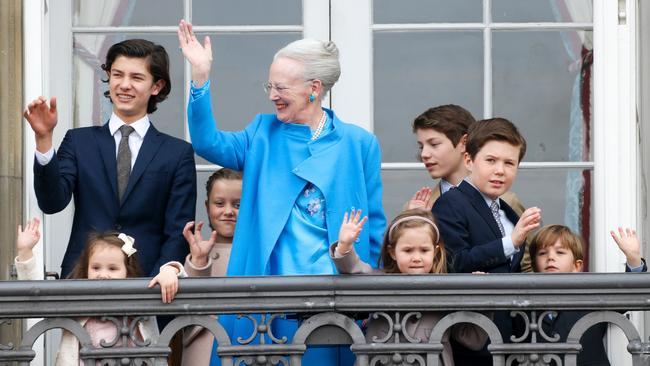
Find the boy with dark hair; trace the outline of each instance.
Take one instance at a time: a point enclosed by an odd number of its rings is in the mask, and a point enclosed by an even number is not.
[[[431,192],[431,198],[428,203],[431,207],[435,201],[452,187],[457,186],[469,174],[464,164],[464,156],[468,130],[470,126],[476,122],[471,113],[461,106],[450,104],[430,108],[415,118],[412,126],[413,132],[416,136],[419,150],[418,159],[422,162],[433,179],[440,179],[439,183]],[[506,192],[502,198],[520,214],[525,209],[514,193]],[[419,192],[421,196],[428,188],[424,188]],[[415,203],[416,207],[408,208],[418,208],[422,206]]]
[[[72,231],[62,265],[62,278],[68,275],[82,250],[89,232],[111,230],[122,232],[139,239],[139,258],[144,274],[156,274],[162,264],[171,261],[183,261],[189,249],[182,233],[185,223],[194,219],[196,199],[196,175],[193,149],[189,143],[159,132],[149,120],[149,113],[156,111],[156,104],[164,100],[170,92],[169,59],[163,47],[146,40],[134,39],[115,44],[108,51],[106,61],[102,67],[107,76],[108,91],[104,94],[112,102],[113,112],[108,122],[103,125],[69,130],[56,153],[52,147],[52,138],[58,116],[55,96],[51,98],[49,106],[45,97],[39,97],[27,106],[24,115],[35,134],[36,144],[34,167],[34,186],[39,206],[44,213],[51,214],[64,210],[74,195],[75,209]]]
[[[502,118],[495,118],[477,122],[470,127],[467,138],[464,164],[470,175],[459,184],[457,189],[451,190],[437,200],[432,210],[440,224],[441,234],[452,256],[452,267],[457,272],[471,272],[475,271],[507,273],[512,272],[520,272],[520,261],[523,254],[522,246],[528,233],[539,226],[541,218],[541,211],[535,207],[525,210],[520,218],[509,205],[500,198],[511,186],[515,179],[519,163],[525,154],[526,142],[512,123]]]
[[[536,206],[525,210],[520,217],[501,197],[511,186],[515,179],[519,163],[525,154],[526,142],[514,125],[501,117],[475,122],[468,130],[464,163],[469,175],[454,189],[450,190],[439,198],[433,206],[433,212],[438,221],[441,235],[449,252],[451,269],[456,272],[470,273],[476,271],[495,273],[522,272],[520,263],[524,253],[524,244],[527,234],[539,226],[541,219],[541,211]],[[487,349],[477,352],[464,349],[457,344],[453,344],[456,365],[491,365],[492,361]],[[494,321],[501,331],[504,339],[509,339],[512,329],[512,322],[505,312],[496,312]]]

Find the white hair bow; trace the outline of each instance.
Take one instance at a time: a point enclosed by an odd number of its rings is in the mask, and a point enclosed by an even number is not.
[[[138,251],[134,248],[134,244],[135,240],[134,238],[123,233],[119,233],[118,238],[120,239],[124,242],[123,246],[121,248],[124,253],[129,257],[133,254],[137,252]]]

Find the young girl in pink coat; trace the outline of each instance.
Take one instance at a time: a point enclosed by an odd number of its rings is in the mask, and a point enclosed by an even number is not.
[[[381,270],[376,270],[359,258],[354,249],[354,244],[366,221],[366,217],[361,218],[361,210],[346,212],[340,229],[339,240],[330,247],[330,255],[340,274],[361,273],[439,274],[447,272],[446,254],[443,241],[441,241],[438,228],[430,211],[418,209],[413,209],[401,212],[391,223],[385,234],[380,256]],[[441,366],[454,366],[452,351],[449,341],[451,337],[469,349],[480,350],[487,340],[487,335],[480,327],[467,323],[460,323],[451,327],[442,338],[443,350],[440,356]],[[427,342],[434,327],[446,314],[442,312],[422,312],[420,319],[413,316],[409,318],[403,331],[413,338]],[[366,342],[374,342],[378,339],[385,339],[392,331],[387,320],[380,316],[375,319],[372,315],[367,325]]]
[[[69,277],[73,279],[93,279],[102,280],[132,278],[140,276],[140,268],[135,253],[134,240],[126,234],[108,233],[93,233],[89,236],[86,246],[72,272]],[[14,260],[19,280],[42,280],[44,277],[42,268],[37,267],[33,254],[33,249],[40,239],[39,219],[35,218],[26,223],[24,230],[20,224],[18,227],[16,245],[18,255]],[[76,319],[90,335],[94,347],[101,348],[100,341],[110,342],[116,338],[118,330],[114,322],[96,317],[84,317]],[[63,330],[60,346],[55,361],[56,366],[83,365],[83,361],[79,359],[79,343],[76,337],[67,330]],[[148,317],[138,322],[135,335],[139,341],[150,340],[154,343],[159,335],[155,317]],[[174,285],[156,278],[150,282],[150,287],[158,283],[169,292],[168,285]],[[114,347],[124,346],[119,339]],[[135,346],[130,339],[128,346]]]

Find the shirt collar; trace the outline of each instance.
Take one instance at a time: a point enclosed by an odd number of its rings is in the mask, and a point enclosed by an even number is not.
[[[441,193],[442,194],[446,193],[448,191],[453,187],[457,187],[445,179],[441,179],[440,181]]]
[[[482,192],[475,186],[473,184],[470,177],[469,176],[464,179],[464,180],[477,190],[484,199],[489,208],[490,207],[491,207],[493,201],[496,202],[500,210],[500,201],[498,196],[496,200],[494,200],[486,195]]]
[[[136,134],[137,133],[140,138],[143,138],[148,130],[151,124],[147,113],[142,118],[130,124],[130,126],[134,128]],[[116,135],[115,134],[121,126],[125,124],[115,113],[112,113],[109,122],[109,130],[112,135]]]

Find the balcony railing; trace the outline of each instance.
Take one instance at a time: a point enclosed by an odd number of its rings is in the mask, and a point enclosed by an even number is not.
[[[103,360],[101,365],[166,365],[171,338],[185,326],[202,325],[215,335],[223,365],[300,365],[303,352],[308,344],[349,344],[360,365],[438,365],[438,355],[443,349],[440,341],[445,330],[456,323],[466,322],[478,325],[486,331],[491,341],[488,347],[495,365],[510,365],[516,359],[520,364],[543,365],[555,360],[558,365],[574,365],[581,348],[579,339],[588,328],[597,323],[611,323],[621,328],[629,343],[627,348],[635,366],[650,364],[650,343],[641,339],[637,330],[621,311],[650,309],[650,274],[565,274],[547,275],[531,274],[505,275],[482,275],[377,276],[369,275],[203,278],[181,279],[179,294],[171,304],[162,304],[159,291],[146,289],[147,281],[143,279],[99,281],[77,280],[0,282],[0,324],[19,318],[45,318],[24,332],[21,344],[0,344],[0,364],[28,365],[35,355],[33,344],[40,335],[54,328],[63,328],[73,333],[80,341],[80,358],[86,361]],[[111,347],[112,342],[101,348],[93,347],[88,335],[75,319],[90,316],[106,317],[121,325],[118,337],[135,339],[133,322],[141,316],[168,315],[175,317],[160,333],[159,337],[148,342],[137,342],[131,347]],[[398,343],[391,337],[368,344],[358,321],[373,312],[380,312],[389,319],[404,319],[425,311],[450,312],[434,328],[429,339],[420,340],[401,333]],[[540,325],[546,311],[587,310],[587,314],[575,324],[564,343],[543,332]],[[255,323],[254,331],[247,339],[234,342],[212,314],[265,314],[248,318]],[[504,340],[487,313],[505,309],[524,323],[528,336]],[[269,334],[269,324],[283,314],[303,319],[292,340],[284,341]],[[403,332],[400,326],[393,326],[393,333]],[[254,341],[265,335],[266,343]]]

